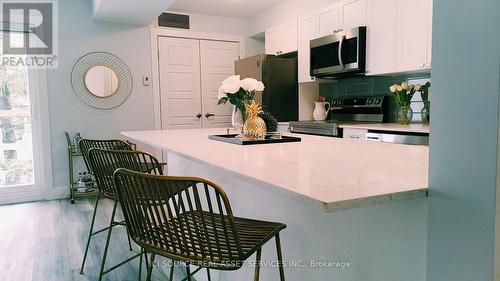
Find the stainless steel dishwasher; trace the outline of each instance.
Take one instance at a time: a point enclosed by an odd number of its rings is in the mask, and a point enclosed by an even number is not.
[[[429,133],[416,133],[393,131],[388,131],[368,130],[366,137],[366,141],[372,141],[392,143],[414,145],[429,145]]]

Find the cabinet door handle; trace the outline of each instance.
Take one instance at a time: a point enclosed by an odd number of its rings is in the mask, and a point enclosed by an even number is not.
[[[205,117],[208,118],[215,116],[215,114],[211,113],[207,113],[206,112]]]
[[[198,119],[202,117],[202,114],[200,113],[199,112],[196,116]]]
[[[425,67],[425,64],[421,64],[420,66],[423,67]]]

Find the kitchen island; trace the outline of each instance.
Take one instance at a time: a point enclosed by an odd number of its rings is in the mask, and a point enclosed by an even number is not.
[[[292,143],[240,146],[208,139],[209,135],[225,133],[225,129],[197,129],[191,130],[123,132],[124,136],[166,151],[169,175],[188,175],[206,177],[220,184],[228,193],[235,215],[285,223],[289,226],[283,233],[283,246],[285,258],[289,261],[286,271],[288,280],[425,280],[427,171],[428,167],[428,148],[424,146],[412,146],[366,142],[353,142],[337,138],[301,135],[302,142]],[[251,268],[245,268],[237,272],[220,273],[220,280],[242,280],[251,278]],[[262,268],[262,280],[277,280],[277,268],[267,268]],[[263,260],[275,260],[273,245],[263,249]],[[348,266],[335,266],[336,262],[348,262]]]

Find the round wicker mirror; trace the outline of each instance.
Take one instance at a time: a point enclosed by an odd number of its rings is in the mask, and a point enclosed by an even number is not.
[[[131,92],[133,84],[132,76],[130,71],[126,64],[119,58],[112,54],[104,52],[94,52],[82,56],[74,65],[71,75],[71,83],[76,96],[83,102],[92,108],[101,109],[110,109],[115,108],[122,104],[129,96]]]

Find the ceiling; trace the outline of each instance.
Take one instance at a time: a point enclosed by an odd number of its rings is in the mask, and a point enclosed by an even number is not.
[[[106,22],[130,24],[145,26],[151,23],[158,15],[158,11],[162,11],[169,8],[169,6],[176,0],[148,0],[146,6],[142,1],[132,0],[92,0],[93,14],[93,20],[97,21]]]
[[[193,13],[240,18],[249,18],[275,5],[284,0],[177,0],[170,6],[169,10],[181,12]]]

